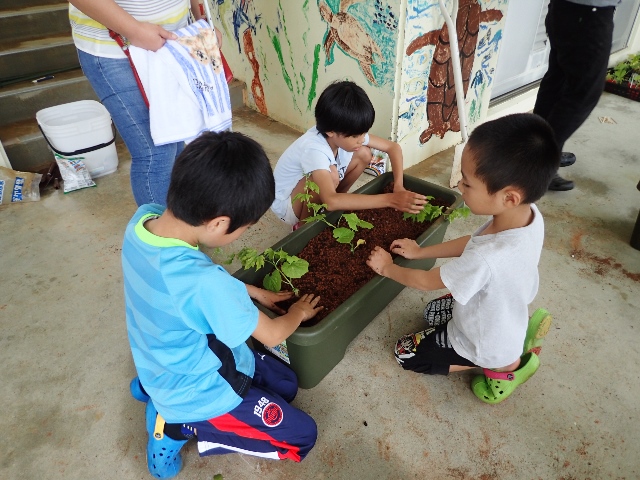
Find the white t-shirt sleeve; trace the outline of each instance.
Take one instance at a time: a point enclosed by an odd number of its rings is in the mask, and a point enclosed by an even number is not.
[[[441,266],[440,271],[442,281],[449,290],[457,302],[464,305],[475,295],[485,287],[491,278],[491,270],[486,260],[480,255],[472,251],[470,252],[463,252],[462,256],[453,259]]]
[[[335,159],[332,163],[331,157],[327,155],[327,152],[312,146],[304,149],[303,154],[300,159],[300,165],[303,173],[308,174],[316,170],[322,169],[323,170],[329,170],[330,164],[335,163]]]

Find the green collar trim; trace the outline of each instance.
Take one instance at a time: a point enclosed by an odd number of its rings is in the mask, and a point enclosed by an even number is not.
[[[145,222],[150,219],[159,217],[159,215],[149,213],[141,217],[135,228],[135,233],[141,241],[152,246],[159,247],[175,247],[177,246],[189,248],[195,250],[199,250],[199,248],[191,245],[185,241],[173,238],[160,237],[148,231],[144,226]]]

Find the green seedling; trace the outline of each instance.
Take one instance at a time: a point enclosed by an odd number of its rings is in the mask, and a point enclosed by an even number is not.
[[[349,244],[351,252],[353,253],[357,247],[366,243],[365,239],[358,239],[354,246],[353,241],[355,236],[355,232],[360,228],[370,229],[374,228],[372,224],[363,220],[359,219],[355,213],[351,213],[347,214],[343,214],[338,220],[336,227],[330,224],[333,228],[333,237],[340,243]],[[343,218],[347,223],[348,227],[339,227],[337,226]]]
[[[448,213],[445,213],[445,216],[449,222],[451,222],[458,218],[464,218],[468,217],[471,212],[470,208],[465,205],[462,206],[457,208]]]
[[[409,219],[414,222],[422,223],[426,221],[432,221],[434,220],[443,214],[443,207],[430,204],[429,201],[435,198],[431,196],[426,196],[427,203],[423,207],[423,209],[417,214],[404,213],[402,218],[406,220]]]
[[[412,221],[421,223],[427,221],[431,222],[432,221],[443,215],[450,222],[458,218],[466,218],[470,213],[470,209],[466,206],[459,207],[447,213],[443,213],[443,207],[433,205],[427,202],[420,213],[416,214],[403,213],[403,220],[411,219]],[[435,199],[431,196],[427,196],[427,201]]]
[[[354,252],[357,247],[366,243],[365,239],[358,239],[354,245],[353,241],[358,228],[372,229],[374,225],[361,219],[354,213],[342,214],[339,218],[335,225],[328,221],[324,212],[327,207],[327,204],[319,204],[312,202],[313,196],[311,192],[319,193],[319,188],[317,184],[309,179],[307,174],[305,182],[305,187],[303,192],[295,196],[293,200],[298,200],[306,204],[309,209],[314,214],[302,220],[306,223],[310,223],[320,221],[326,224],[333,229],[333,236],[339,243],[348,244],[352,253]],[[348,227],[340,227],[339,224],[344,219]]]
[[[264,267],[267,264],[271,264],[275,269],[266,275],[263,280],[263,285],[266,289],[277,293],[281,290],[283,282],[289,285],[296,296],[299,296],[299,290],[293,285],[292,280],[303,277],[308,271],[309,265],[307,261],[296,256],[290,255],[282,249],[276,251],[271,248],[266,249],[262,254],[258,254],[256,249],[245,247],[237,253],[231,255],[226,263],[231,263],[235,257],[240,261],[245,270],[253,268],[257,271]]]
[[[640,81],[640,53],[634,55],[630,55],[626,60],[619,63],[612,68],[609,69],[606,78],[609,81],[622,85],[628,83],[630,87],[635,87]]]
[[[632,72],[631,67],[628,63],[622,62],[615,66],[607,75],[607,79],[613,81],[618,84],[622,84],[631,73]]]

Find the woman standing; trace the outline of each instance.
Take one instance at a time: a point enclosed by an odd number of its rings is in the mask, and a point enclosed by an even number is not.
[[[177,39],[176,35],[172,32],[187,25],[189,20],[189,7],[191,6],[196,19],[200,18],[199,1],[192,0],[70,0],[69,16],[74,39],[82,69],[100,100],[108,110],[131,155],[131,184],[135,201],[139,205],[150,203],[165,205],[170,176],[175,159],[184,147],[184,142],[155,146],[150,133],[149,112],[127,57],[119,45],[109,36],[109,29],[126,38],[129,43],[138,47],[153,51],[160,49],[168,39]]]

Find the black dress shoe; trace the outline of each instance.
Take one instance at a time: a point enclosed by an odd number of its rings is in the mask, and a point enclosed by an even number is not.
[[[560,167],[565,167],[570,166],[574,164],[576,160],[576,155],[570,152],[562,152],[561,156]]]
[[[549,185],[548,190],[557,191],[566,191],[574,189],[574,182],[570,180],[565,179],[556,174],[551,181]]]

